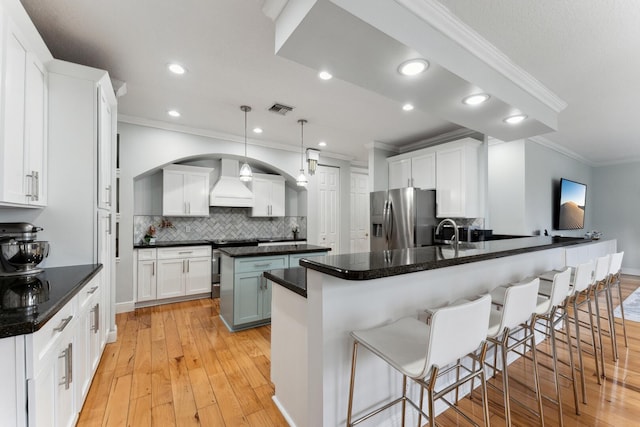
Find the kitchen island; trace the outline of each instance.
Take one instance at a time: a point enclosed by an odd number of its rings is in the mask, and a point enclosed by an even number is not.
[[[367,253],[337,255],[301,260],[300,265],[306,268],[306,297],[285,286],[274,285],[272,296],[272,318],[271,379],[275,386],[274,400],[289,423],[296,426],[344,426],[346,421],[352,346],[349,331],[368,328],[406,316],[416,316],[426,308],[441,306],[460,298],[488,292],[499,285],[515,281],[566,265],[573,265],[616,250],[616,240],[596,241],[572,238],[530,237],[460,245],[457,249],[448,245]],[[363,350],[358,357],[358,374],[355,386],[354,413],[361,413],[368,405],[389,401],[400,394],[401,377],[377,357]],[[384,412],[362,424],[368,426],[399,425],[400,415],[399,409]],[[414,423],[414,411],[408,410],[408,424]],[[270,278],[275,283],[287,279],[276,275]],[[418,389],[410,386],[410,394],[416,398]]]
[[[326,247],[304,244],[292,244],[288,245],[268,246],[227,247],[220,248],[221,256],[220,305],[220,317],[231,332],[267,324],[271,321],[271,284],[263,276],[264,271],[297,267],[300,259],[314,257],[320,257],[326,254],[330,249]]]

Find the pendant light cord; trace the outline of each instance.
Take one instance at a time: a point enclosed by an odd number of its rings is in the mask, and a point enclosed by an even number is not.
[[[245,109],[244,112],[244,130],[245,156],[245,163],[247,163],[247,109]]]

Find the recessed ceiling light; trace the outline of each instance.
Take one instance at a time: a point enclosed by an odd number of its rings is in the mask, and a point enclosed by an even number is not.
[[[482,93],[483,94],[476,94],[468,96],[463,99],[463,103],[469,105],[477,105],[486,102],[490,97],[490,95]]]
[[[261,134],[263,131],[263,129],[259,127],[255,127],[253,130],[253,132],[257,134]]]
[[[414,106],[411,104],[409,103],[402,105],[402,109],[405,111],[410,111],[414,109]]]
[[[517,124],[521,122],[527,118],[527,115],[521,114],[516,115],[510,116],[504,119],[504,122],[511,124]]]
[[[420,59],[413,59],[404,62],[398,67],[398,71],[402,74],[408,76],[413,76],[421,73],[425,71],[429,66],[428,60]]]
[[[328,144],[324,141],[320,141],[318,144],[319,146],[324,147]]]
[[[318,75],[319,78],[323,80],[329,80],[333,77],[332,74],[326,71],[321,71]]]
[[[172,63],[168,65],[168,68],[172,73],[180,75],[184,74],[186,71],[186,69],[182,66],[180,64],[174,63]]]
[[[170,110],[166,113],[169,115],[176,118],[181,116],[180,112],[179,112],[176,110]]]

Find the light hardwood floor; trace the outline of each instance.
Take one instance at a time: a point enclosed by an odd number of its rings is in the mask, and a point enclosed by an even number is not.
[[[227,426],[287,426],[271,399],[274,389],[270,381],[270,326],[263,327],[231,334],[221,322],[217,300],[205,299],[148,308],[117,315],[118,341],[107,345],[79,419],[78,426]],[[566,380],[562,384],[564,426],[621,426],[640,425],[640,323],[627,321],[629,348],[624,347],[620,338],[620,360],[613,364],[608,339],[604,342],[608,377],[601,386],[597,384],[592,357],[585,355],[585,362],[588,405],[580,404],[581,415],[576,415],[571,390]],[[491,425],[504,426],[500,395],[491,392]],[[536,426],[540,423],[516,405],[512,405],[514,426]],[[559,425],[557,406],[545,402],[544,418],[547,426]],[[640,286],[640,277],[624,276],[622,287],[624,298]],[[480,405],[468,398],[461,400],[460,405],[481,421]],[[438,417],[439,426],[457,425],[459,420],[451,410]],[[510,372],[526,380],[528,373],[518,360]],[[543,393],[551,390],[550,374],[541,370]],[[516,389],[515,394],[527,394]],[[544,350],[546,342],[538,347]]]

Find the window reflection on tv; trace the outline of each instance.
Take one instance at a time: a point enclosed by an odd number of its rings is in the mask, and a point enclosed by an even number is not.
[[[562,178],[560,184],[560,194],[558,214],[558,230],[564,230],[583,229],[584,225],[586,196],[586,185],[566,179]]]

